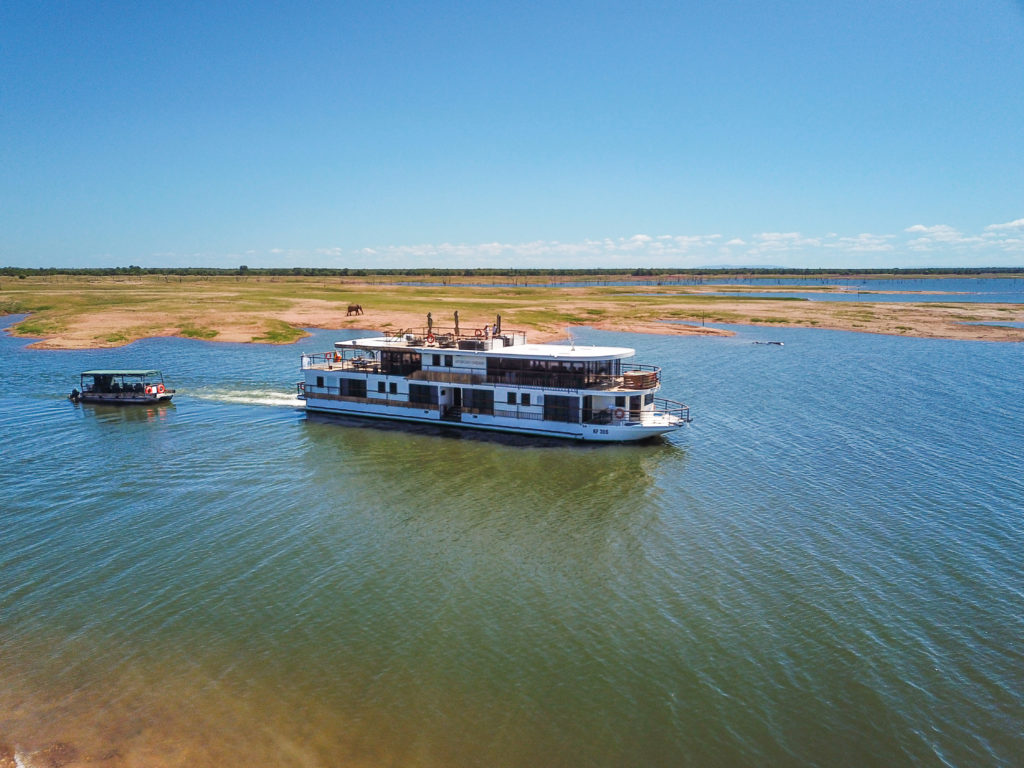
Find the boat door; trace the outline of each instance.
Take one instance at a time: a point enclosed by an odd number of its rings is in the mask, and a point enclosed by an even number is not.
[[[439,405],[440,409],[440,417],[442,420],[455,421],[461,420],[462,397],[462,392],[461,388],[455,387],[440,389]]]

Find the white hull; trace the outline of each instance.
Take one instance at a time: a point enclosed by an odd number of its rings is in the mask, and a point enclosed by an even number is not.
[[[444,428],[473,429],[574,440],[605,442],[630,442],[653,438],[679,428],[680,423],[632,424],[611,425],[575,424],[565,424],[556,422],[530,421],[479,414],[465,415],[461,421],[442,420],[437,411],[414,408],[340,403],[306,396],[306,411],[349,417],[399,421],[431,425]]]

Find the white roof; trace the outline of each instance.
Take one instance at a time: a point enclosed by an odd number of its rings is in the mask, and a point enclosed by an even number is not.
[[[416,345],[410,346],[404,338],[382,337],[371,337],[336,342],[335,347],[377,348],[392,348],[413,350],[422,353],[472,355],[492,357],[511,357],[533,359],[558,359],[582,361],[590,361],[627,358],[636,355],[633,348],[579,345],[526,343],[486,350],[476,350]]]
[[[489,356],[535,358],[553,358],[585,361],[611,359],[618,359],[630,357],[635,354],[635,350],[631,348],[559,344],[538,344],[529,343],[494,349],[488,352]]]

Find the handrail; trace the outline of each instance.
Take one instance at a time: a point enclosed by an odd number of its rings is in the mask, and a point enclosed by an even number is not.
[[[657,411],[668,415],[675,416],[681,420],[688,423],[692,421],[689,412],[690,410],[688,406],[680,402],[663,398],[654,398],[654,404]]]

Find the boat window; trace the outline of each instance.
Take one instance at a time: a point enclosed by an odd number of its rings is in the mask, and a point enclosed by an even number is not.
[[[553,395],[549,394],[545,398],[543,418],[548,421],[575,423],[580,421],[579,406],[579,399],[574,397]]]
[[[340,394],[344,396],[357,397],[365,398],[367,393],[366,382],[364,379],[344,378],[339,378],[339,384]]]
[[[444,365],[447,367],[453,367],[453,355],[444,355]]]
[[[317,376],[316,379],[316,386],[320,388],[324,387],[324,377],[322,376]]]
[[[433,404],[438,404],[438,388],[434,386],[410,383],[409,386],[409,401],[414,403]]]
[[[381,393],[385,392],[385,382],[383,381],[379,381],[378,384],[377,391]]]
[[[441,355],[437,354],[432,354],[432,366],[439,366],[441,363]]]
[[[474,409],[484,413],[492,413],[494,404],[494,390],[489,390],[473,389],[465,388],[463,391],[463,405],[467,408]]]
[[[648,405],[654,402],[654,393],[647,393],[644,398],[645,405]]]
[[[626,399],[625,396],[616,396],[615,401],[615,407],[625,407],[626,403]]]
[[[516,404],[516,392],[508,392],[507,397],[507,403],[512,405]]]
[[[531,403],[531,397],[530,393],[523,393],[521,396],[521,405],[525,406],[529,406]]]
[[[383,350],[381,354],[381,370],[384,374],[406,376],[421,369],[422,358],[420,354],[401,350]]]
[[[389,390],[390,394],[397,394],[397,383],[392,381],[389,385]]]

